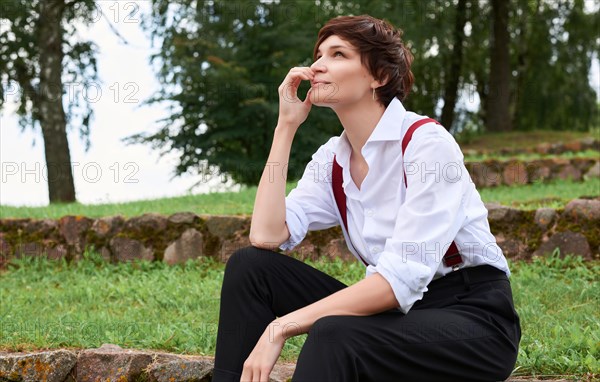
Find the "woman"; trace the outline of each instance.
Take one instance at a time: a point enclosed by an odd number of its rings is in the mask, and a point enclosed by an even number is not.
[[[320,30],[314,52],[314,63],[309,67],[292,68],[279,88],[280,100],[279,116],[268,161],[258,188],[250,231],[251,246],[235,252],[227,262],[221,294],[221,303],[213,381],[267,381],[287,338],[308,332],[292,381],[495,381],[507,379],[515,364],[521,335],[519,317],[514,309],[507,262],[490,231],[486,210],[464,166],[462,153],[451,135],[443,127],[403,108],[402,102],[412,88],[411,54],[401,41],[401,32],[384,21],[365,16],[333,18]],[[302,241],[308,230],[323,229],[341,224],[349,248],[366,266],[366,278],[350,287],[294,258],[273,251],[277,248],[290,249]],[[314,155],[297,187],[285,197],[285,177],[273,176],[286,166],[294,136],[313,105],[333,108],[345,131],[320,147]],[[302,102],[296,90],[303,79],[313,85]]]

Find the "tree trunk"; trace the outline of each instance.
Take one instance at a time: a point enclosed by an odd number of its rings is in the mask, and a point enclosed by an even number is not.
[[[457,5],[454,29],[454,45],[450,62],[450,68],[447,74],[447,79],[444,94],[444,104],[441,117],[441,123],[447,130],[451,129],[454,119],[458,88],[463,58],[463,43],[465,35],[464,30],[466,22],[466,4],[467,0],[459,0]]]
[[[39,105],[40,121],[44,142],[48,181],[49,197],[50,203],[75,201],[75,191],[71,165],[71,161],[66,129],[66,119],[62,101],[63,88],[62,79],[62,63],[64,54],[62,50],[63,38],[63,32],[61,22],[65,5],[63,0],[42,0],[40,4],[40,14],[38,28],[38,35],[40,51],[40,72]]]
[[[510,37],[508,29],[509,3],[505,0],[492,0],[493,32],[492,36],[489,89],[487,100],[486,117],[488,131],[498,132],[499,131],[508,131],[512,130],[512,126],[509,109],[510,101],[510,67],[509,44]]]

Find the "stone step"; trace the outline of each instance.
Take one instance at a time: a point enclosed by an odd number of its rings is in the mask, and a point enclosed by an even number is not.
[[[211,382],[214,363],[214,357],[184,355],[134,349],[124,349],[117,345],[105,344],[99,348],[79,350],[62,349],[22,353],[0,352],[0,381],[23,382],[36,382],[40,381],[51,382],[116,381],[133,381],[141,379],[151,382]],[[277,362],[270,376],[270,382],[285,382],[291,380],[295,367],[295,363]],[[506,382],[543,382],[537,378],[526,377],[509,378]],[[544,382],[567,382],[575,379],[558,379],[543,379]]]

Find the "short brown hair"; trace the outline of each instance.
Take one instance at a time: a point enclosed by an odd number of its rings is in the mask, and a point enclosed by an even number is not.
[[[374,78],[380,81],[387,79],[387,83],[375,90],[380,102],[387,107],[393,98],[398,97],[402,102],[406,99],[413,85],[414,77],[410,69],[414,57],[402,41],[402,30],[396,28],[387,22],[368,15],[358,16],[338,16],[328,21],[319,31],[312,58],[316,60],[318,48],[324,40],[331,36],[336,35],[352,44],[360,51],[361,61],[366,67]]]

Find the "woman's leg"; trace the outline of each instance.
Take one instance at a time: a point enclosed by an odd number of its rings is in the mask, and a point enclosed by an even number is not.
[[[308,305],[346,287],[345,284],[318,270],[294,258],[275,252],[254,247],[247,247],[235,252],[227,262],[221,292],[220,311],[213,378],[213,382],[234,381],[239,382],[244,362],[269,323],[275,319]]]
[[[298,360],[293,382],[378,381],[503,381],[510,375],[516,361],[521,333],[518,316],[513,306],[510,284],[506,279],[487,282],[470,283],[456,287],[432,287],[425,295],[406,315],[398,311],[389,311],[370,316],[328,316],[317,320],[311,328]]]

